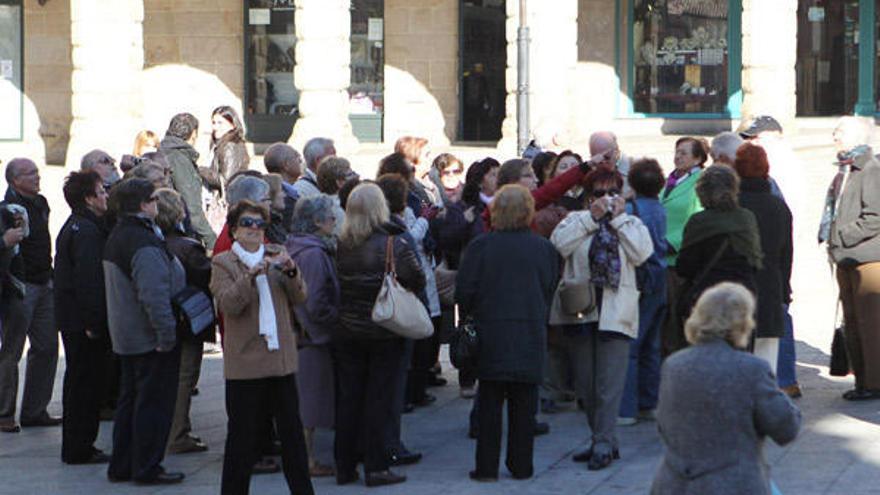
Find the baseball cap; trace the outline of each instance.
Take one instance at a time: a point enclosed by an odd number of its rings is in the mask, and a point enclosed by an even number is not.
[[[756,137],[763,132],[783,132],[782,127],[776,119],[771,116],[763,115],[754,118],[746,128],[740,132],[740,136],[745,139],[748,139]]]

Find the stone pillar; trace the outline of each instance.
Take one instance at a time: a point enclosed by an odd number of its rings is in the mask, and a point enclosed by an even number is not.
[[[297,39],[296,50],[296,65],[294,71],[295,86],[300,91],[299,106],[299,115],[289,142],[299,149],[312,137],[327,137],[333,139],[340,154],[356,150],[358,143],[352,132],[349,116],[349,96],[347,90],[350,84],[350,0],[296,0],[296,11],[295,20]]]
[[[742,60],[743,64],[742,79],[743,94],[742,115],[744,120],[757,115],[771,115],[780,121],[786,131],[793,127],[796,110],[796,84],[797,16],[798,0],[743,0],[742,29]]]
[[[529,109],[531,134],[541,140],[550,140],[555,135],[563,135],[569,121],[569,82],[574,73],[577,62],[578,0],[556,0],[552,2],[542,2],[531,0],[527,4],[528,26],[530,31],[529,86]],[[502,138],[497,148],[508,158],[516,153],[517,132],[516,109],[517,87],[517,31],[519,24],[519,1],[506,1],[508,17],[506,31],[508,68],[506,74],[507,99],[506,104],[506,114],[502,127]]]
[[[66,163],[69,168],[78,168],[81,157],[91,149],[100,148],[117,157],[124,153],[130,153],[135,136],[142,124],[141,119],[142,102],[140,78],[144,60],[142,23],[144,15],[143,0],[70,0],[71,5],[72,81],[72,118]]]

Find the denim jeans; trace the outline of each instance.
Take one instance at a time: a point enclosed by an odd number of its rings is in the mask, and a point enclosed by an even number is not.
[[[793,336],[793,322],[790,314],[788,305],[784,305],[785,315],[784,319],[785,323],[784,330],[785,333],[780,341],[779,348],[777,368],[777,379],[779,387],[785,387],[797,384],[796,369],[796,355],[795,344]]]
[[[619,416],[633,418],[637,416],[638,411],[654,409],[657,405],[660,377],[661,358],[660,353],[660,334],[666,313],[666,287],[655,293],[642,295],[639,302],[639,337],[631,342],[626,384],[621,402]]]

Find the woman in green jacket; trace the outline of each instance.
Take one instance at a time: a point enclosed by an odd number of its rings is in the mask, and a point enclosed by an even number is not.
[[[680,293],[682,281],[675,272],[675,268],[678,252],[681,247],[684,228],[691,216],[703,209],[695,190],[697,180],[708,158],[708,145],[704,140],[692,137],[684,137],[677,140],[674,160],[675,168],[668,178],[666,185],[659,196],[667,216],[667,228],[666,237],[669,248],[666,259],[667,265],[667,285],[668,309],[662,332],[661,351],[664,357],[687,345],[683,331],[683,323],[675,310]]]

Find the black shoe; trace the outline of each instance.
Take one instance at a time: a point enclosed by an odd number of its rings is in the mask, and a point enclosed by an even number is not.
[[[68,460],[63,460],[66,464],[73,465],[100,464],[109,463],[111,459],[110,456],[97,449],[90,455],[90,456],[84,459]]]
[[[419,401],[412,403],[416,407],[424,407],[428,406],[432,404],[437,400],[436,396],[429,394],[425,394],[423,398]]]
[[[479,430],[476,426],[472,425],[469,428],[468,433],[468,437],[471,439],[477,439],[479,435]]]
[[[588,462],[588,470],[595,471],[603,469],[609,466],[613,462],[614,458],[614,453],[606,453],[604,454],[595,454],[591,456]]]
[[[406,476],[396,474],[389,470],[374,472],[365,474],[365,483],[367,487],[373,487],[396,484],[401,483],[406,481]]]
[[[99,417],[100,421],[113,421],[115,416],[115,409],[111,408],[101,408],[99,413]]]
[[[441,387],[447,385],[448,381],[444,378],[432,374],[429,378],[427,382],[427,387]]]
[[[393,466],[397,466],[414,464],[419,462],[422,458],[422,454],[409,451],[405,449],[400,452],[394,453],[389,456],[389,464]]]
[[[545,422],[536,422],[535,425],[534,435],[536,436],[547,435],[550,431],[550,425]]]
[[[359,477],[358,471],[355,470],[345,473],[341,471],[337,471],[336,475],[336,479],[337,485],[344,485],[352,483],[358,481]]]
[[[415,404],[408,402],[406,403],[405,403],[403,408],[402,411],[403,414],[407,414],[412,413],[415,409]]]
[[[484,475],[479,473],[475,470],[469,472],[469,476],[471,480],[482,482],[498,482],[498,475],[491,476],[493,475]]]
[[[560,410],[555,401],[551,399],[540,399],[540,409],[542,413],[547,414],[555,414],[561,411]]]
[[[140,485],[153,485],[176,484],[182,482],[185,477],[184,473],[178,472],[168,472],[162,471],[154,477],[146,480],[137,480],[136,483]]]
[[[198,396],[200,392],[199,388],[197,387],[193,387],[193,388],[191,391],[191,396]]]
[[[856,388],[846,392],[842,395],[843,399],[850,401],[860,401],[880,399],[880,391],[874,390]]]
[[[591,447],[577,453],[572,456],[572,460],[575,462],[589,462],[592,456],[592,447]],[[614,460],[620,459],[619,449],[615,448],[612,452],[612,456]]]
[[[112,483],[118,483],[131,481],[131,477],[129,476],[119,476],[111,474],[108,471],[107,479]]]
[[[280,456],[282,453],[282,448],[281,444],[279,440],[273,440],[266,445],[263,449],[262,456]]]
[[[276,461],[270,458],[263,458],[253,465],[252,474],[256,475],[263,474],[271,474],[279,472],[281,468]]]
[[[49,415],[48,413],[46,413],[36,418],[22,418],[20,422],[20,427],[47,427],[58,426],[62,424],[62,418]]]
[[[173,445],[168,448],[168,452],[172,454],[200,453],[208,450],[208,446],[198,439],[189,437],[185,439],[181,442]]]

